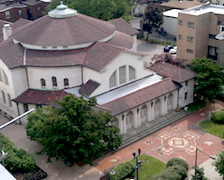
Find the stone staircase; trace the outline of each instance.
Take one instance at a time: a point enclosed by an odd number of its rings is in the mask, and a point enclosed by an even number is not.
[[[151,125],[146,129],[133,135],[129,137],[123,137],[123,142],[119,148],[117,149],[121,149],[143,138],[150,134],[167,126],[174,122],[178,121],[179,120],[189,114],[190,114],[190,112],[186,112],[182,110],[182,111],[179,112],[172,116],[162,120],[154,120],[154,122],[152,125]],[[158,122],[159,123],[155,123],[156,122]]]

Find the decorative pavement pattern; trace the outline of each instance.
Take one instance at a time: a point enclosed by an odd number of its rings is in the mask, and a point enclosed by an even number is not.
[[[223,140],[217,137],[203,131],[197,128],[197,124],[207,119],[208,115],[208,109],[205,108],[186,116],[180,120],[154,133],[149,135],[134,143],[120,150],[99,159],[98,159],[93,163],[96,168],[103,172],[110,171],[113,167],[122,162],[125,162],[132,159],[133,157],[132,153],[133,151],[137,152],[140,147],[142,154],[146,154],[154,157],[166,163],[170,159],[174,157],[179,157],[184,159],[189,165],[189,169],[194,166],[195,158],[195,151],[196,147],[197,147],[204,152],[210,155],[215,156],[219,151],[223,150]],[[198,154],[198,166],[210,158],[199,151]],[[222,108],[224,108],[224,104],[222,104]],[[205,114],[203,116],[200,114]]]

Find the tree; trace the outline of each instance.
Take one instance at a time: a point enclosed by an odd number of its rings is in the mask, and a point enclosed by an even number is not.
[[[217,95],[219,95],[222,90],[223,81],[224,79],[222,74],[221,73],[221,72],[223,68],[219,65],[215,63],[210,59],[204,57],[200,59],[198,58],[197,58],[191,61],[190,60],[189,66],[190,64],[190,69],[198,74],[196,78],[195,94],[197,99],[210,100],[208,101],[213,102]]]
[[[163,62],[175,65],[179,67],[186,68],[188,60],[183,58],[177,58],[173,57],[170,53],[161,53],[163,54],[158,55],[160,54],[155,54],[152,58],[151,60],[156,64],[157,63]]]
[[[203,167],[199,168],[197,165],[196,170],[196,179],[194,174],[193,176],[192,174],[192,179],[190,180],[196,180],[194,179],[199,180],[209,180],[209,179],[205,177],[204,172],[204,168]]]
[[[160,5],[155,3],[150,3],[148,6],[144,16],[142,18],[143,26],[143,30],[148,32],[148,34],[146,40],[147,42],[148,40],[149,34],[151,33],[153,29],[159,28],[163,23],[163,11]]]
[[[129,20],[130,18],[131,7],[130,4],[133,3],[132,0],[121,0],[123,1],[117,0],[109,0],[111,1],[105,0],[74,0],[76,1],[68,0],[64,0],[64,4],[68,5],[69,8],[75,9],[80,13],[100,19],[105,20],[109,20],[122,17],[126,20]],[[49,11],[55,8],[56,8],[56,6],[60,4],[60,0],[52,0],[50,4],[46,7],[47,11]]]
[[[26,127],[28,135],[29,135],[31,140],[35,140],[43,144],[44,148],[38,153],[47,153],[49,163],[51,157],[56,157],[57,160],[62,159],[65,163],[72,164],[76,161],[82,161],[91,164],[93,156],[96,158],[102,156],[104,151],[112,151],[119,147],[122,141],[122,137],[119,134],[119,128],[112,124],[115,120],[110,113],[102,111],[94,112],[93,108],[96,104],[96,99],[91,97],[88,101],[81,97],[79,98],[72,95],[66,95],[61,101],[57,100],[55,101],[57,108],[48,107],[43,111],[39,108],[36,112],[29,115],[28,118],[28,123]]]
[[[216,157],[215,163],[214,161],[213,163],[211,164],[217,168],[215,169],[223,178],[224,180],[224,151],[221,151],[221,153],[220,151]]]

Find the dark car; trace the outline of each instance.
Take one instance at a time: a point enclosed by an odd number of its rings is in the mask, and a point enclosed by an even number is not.
[[[164,52],[169,52],[170,50],[171,48],[172,50],[174,46],[170,45],[166,45],[168,46],[164,47]]]

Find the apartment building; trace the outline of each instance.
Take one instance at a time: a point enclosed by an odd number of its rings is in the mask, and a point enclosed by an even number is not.
[[[191,8],[182,11],[178,14],[177,37],[177,44],[178,48],[177,57],[182,58],[186,58],[190,60],[196,58],[196,57],[201,58],[205,56],[214,60],[217,60],[218,54],[218,49],[219,43],[215,36],[224,30],[224,6],[213,5],[208,3],[202,5]]]

